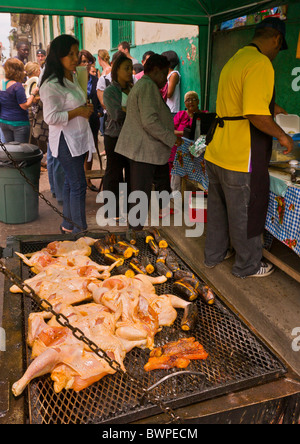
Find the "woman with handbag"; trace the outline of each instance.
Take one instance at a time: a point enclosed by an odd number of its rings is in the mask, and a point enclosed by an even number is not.
[[[51,44],[40,88],[40,96],[43,103],[44,119],[49,126],[49,142],[52,155],[58,158],[65,172],[65,179],[63,197],[63,205],[64,219],[61,226],[62,233],[70,232],[77,233],[87,229],[85,208],[86,196],[86,182],[84,164],[87,152],[90,159],[94,150],[94,140],[89,124],[89,119],[93,111],[93,106],[86,103],[86,97],[78,82],[77,78],[74,73],[78,64],[79,42],[73,36],[64,34],[55,38]]]

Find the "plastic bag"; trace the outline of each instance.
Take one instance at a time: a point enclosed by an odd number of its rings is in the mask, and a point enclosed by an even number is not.
[[[199,137],[194,144],[190,146],[189,150],[191,154],[195,157],[200,157],[205,151],[207,146],[206,143],[206,137],[207,136],[203,135]]]

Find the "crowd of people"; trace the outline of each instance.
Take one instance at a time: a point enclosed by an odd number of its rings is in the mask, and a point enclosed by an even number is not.
[[[104,191],[111,191],[116,197],[117,206],[111,216],[118,221],[122,215],[119,206],[119,184],[126,183],[129,191],[145,191],[149,202],[153,184],[157,191],[180,191],[180,178],[171,176],[172,165],[185,128],[191,126],[194,114],[200,112],[198,94],[194,91],[186,91],[184,97],[185,110],[180,109],[181,88],[180,61],[175,51],[169,51],[159,54],[149,51],[144,54],[140,63],[130,53],[130,44],[121,42],[111,61],[107,50],[100,49],[97,56],[101,72],[96,69],[96,59],[88,50],[79,50],[79,42],[71,35],[61,35],[52,41],[47,54],[42,50],[38,50],[38,63],[28,63],[24,66],[28,52],[24,45],[18,46],[18,57],[7,60],[4,66],[5,75],[0,96],[0,126],[4,142],[16,141],[27,142],[33,137],[28,109],[32,108],[32,119],[35,124],[37,109],[42,109],[42,121],[48,129],[48,173],[52,192],[63,205],[64,218],[60,228],[63,233],[76,233],[87,229],[85,208],[86,190],[98,191],[94,185],[86,180],[86,173],[92,166],[93,154],[97,148],[99,134],[103,135],[107,164],[103,185]],[[235,249],[236,259],[233,274],[243,278],[248,276],[263,277],[272,273],[272,267],[261,262],[262,254],[261,234],[263,230],[268,188],[267,171],[273,137],[277,137],[288,154],[293,148],[292,139],[283,132],[274,121],[274,104],[272,100],[274,85],[274,69],[271,62],[282,49],[286,49],[284,24],[278,19],[267,19],[257,27],[253,41],[234,56],[225,67],[220,78],[217,106],[217,119],[206,150],[206,160],[210,183],[208,193],[208,222],[205,261],[207,267],[213,268],[229,256],[230,245]],[[87,92],[80,86],[76,73],[77,66],[86,66],[88,73]],[[23,83],[32,76],[39,76],[38,85],[26,96]],[[140,226],[130,227],[138,231],[143,228],[142,220]]]
[[[45,154],[47,161],[42,163],[42,170],[47,169],[52,194],[63,207],[65,217],[60,228],[62,232],[76,232],[86,229],[85,204],[86,188],[97,193],[98,189],[85,174],[92,169],[93,154],[98,148],[99,136],[103,136],[104,148],[107,162],[103,186],[104,191],[112,191],[116,197],[117,206],[113,215],[114,219],[119,220],[121,215],[119,207],[119,184],[126,183],[129,191],[141,186],[136,179],[141,174],[134,171],[142,165],[141,159],[145,160],[143,171],[150,172],[149,165],[155,166],[143,188],[149,193],[153,182],[157,184],[157,189],[171,191],[170,184],[171,177],[169,166],[172,162],[173,153],[169,153],[171,147],[176,151],[178,138],[175,134],[173,118],[180,110],[180,74],[178,70],[180,62],[177,54],[172,50],[159,55],[149,50],[143,55],[141,63],[130,54],[130,46],[128,42],[121,42],[110,60],[109,51],[100,48],[97,55],[100,70],[96,68],[96,59],[87,49],[79,50],[79,43],[73,36],[62,35],[52,41],[47,52],[39,48],[36,54],[36,62],[28,62],[29,48],[27,44],[22,42],[17,45],[17,56],[7,60],[4,66],[5,74],[0,94],[1,109],[0,114],[1,139],[5,143],[16,141],[20,143],[32,143],[38,145]],[[139,93],[144,113],[140,117],[140,125],[149,125],[150,134],[147,142],[143,134],[143,152],[149,145],[148,154],[145,158],[132,155],[129,151],[142,149],[131,144],[130,150],[122,153],[118,152],[117,145],[127,117],[129,122],[129,132],[131,132],[128,105],[129,94],[139,80]],[[88,75],[86,96],[79,83],[76,71],[77,67],[86,67]],[[124,147],[132,142],[124,141]],[[70,220],[74,221],[74,226],[70,225]],[[127,125],[124,130],[125,136]]]

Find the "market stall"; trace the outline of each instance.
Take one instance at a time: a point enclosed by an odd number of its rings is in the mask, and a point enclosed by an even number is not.
[[[298,272],[286,265],[280,260],[269,253],[274,237],[300,256],[300,230],[299,226],[300,216],[300,165],[296,160],[299,156],[299,134],[295,134],[293,138],[295,142],[295,149],[293,153],[287,157],[289,162],[281,163],[277,161],[271,161],[269,172],[270,174],[270,187],[269,204],[266,222],[265,246],[266,248],[264,252],[266,257],[299,282],[300,282],[300,276]],[[193,140],[184,139],[182,145],[178,147],[173,166],[172,173],[174,175],[180,176],[182,181],[182,194],[183,196],[188,184],[208,193],[209,181],[205,166],[204,151],[199,156],[195,156],[195,144]],[[275,140],[274,144],[273,159],[280,155],[283,160],[282,151]]]

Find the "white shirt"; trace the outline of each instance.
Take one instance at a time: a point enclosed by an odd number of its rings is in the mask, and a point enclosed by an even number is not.
[[[168,82],[170,78],[174,73],[177,73],[179,77],[179,80],[175,88],[175,89],[174,93],[172,97],[167,99],[167,102],[166,102],[170,109],[172,113],[176,113],[180,111],[180,84],[181,76],[179,72],[177,71],[172,71],[168,76]]]
[[[68,118],[68,112],[78,107],[86,104],[86,97],[77,80],[76,76],[73,76],[74,82],[64,79],[65,87],[61,86],[58,82],[57,78],[52,77],[44,82],[40,89],[40,96],[43,103],[43,110],[44,120],[49,126],[49,143],[51,152],[54,157],[58,157],[58,151],[61,132],[63,132],[64,136],[72,157],[79,156],[89,151],[88,161],[92,159],[92,154],[95,150],[94,139],[90,127],[88,119],[81,117],[76,117],[69,121]]]
[[[111,75],[111,72],[107,75],[102,75],[99,79],[97,83],[97,90],[104,91],[106,88],[107,87],[105,79],[107,78],[111,84],[112,80]]]

